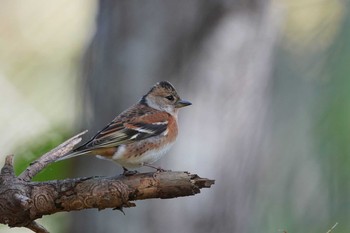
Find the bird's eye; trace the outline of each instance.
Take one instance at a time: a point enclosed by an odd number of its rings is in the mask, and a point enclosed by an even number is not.
[[[171,101],[175,100],[174,99],[174,96],[170,95],[168,96],[165,97],[165,98]]]

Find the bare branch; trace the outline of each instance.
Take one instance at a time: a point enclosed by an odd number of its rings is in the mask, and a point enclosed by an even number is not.
[[[49,164],[71,151],[75,145],[76,145],[82,140],[81,136],[87,132],[87,130],[69,139],[60,145],[49,152],[45,154],[38,159],[31,163],[29,167],[19,175],[19,178],[25,181],[29,181]]]
[[[74,211],[91,208],[103,209],[110,208],[121,210],[126,207],[133,207],[136,205],[131,201],[155,198],[171,198],[194,195],[200,192],[200,188],[209,188],[215,181],[203,178],[196,175],[185,172],[157,172],[155,173],[141,173],[130,176],[106,177],[93,177],[61,180],[42,182],[28,182],[15,178],[10,182],[0,184],[0,217],[0,223],[7,224],[11,227],[18,227],[22,226],[34,228],[35,224],[33,221],[45,215],[53,214],[57,212]]]
[[[25,227],[37,233],[49,233],[44,227],[37,223],[37,222],[34,221],[30,223]]]
[[[11,176],[14,177],[13,159],[13,157],[15,156],[11,155],[7,155],[5,160],[5,164],[1,170],[1,175],[7,176]]]
[[[200,192],[200,188],[209,188],[215,181],[204,179],[186,172],[157,172],[155,173],[142,173],[130,176],[106,177],[94,177],[44,182],[36,183],[32,183],[32,189],[31,198],[34,202],[34,206],[30,211],[30,218],[34,220],[41,217],[42,215],[65,211],[73,211],[90,208],[94,208],[103,209],[108,208],[121,209],[125,207],[133,207],[136,205],[130,201],[154,198],[171,198],[194,195]]]
[[[328,230],[327,233],[331,233],[336,227],[338,224],[338,222],[337,222],[331,227],[332,228]]]
[[[48,233],[46,229],[35,222],[36,219],[40,218],[44,215],[49,215],[59,212],[74,211],[91,208],[103,209],[110,208],[121,210],[126,207],[135,207],[133,201],[154,198],[171,198],[194,195],[200,192],[200,188],[210,188],[214,181],[186,172],[168,172],[143,173],[127,176],[122,175],[114,177],[92,177],[50,181],[42,182],[30,182],[33,177],[50,163],[56,160],[70,151],[76,144],[80,142],[83,132],[63,143],[34,162],[18,177],[14,176],[13,163],[13,155],[7,156],[3,167],[0,174],[0,223],[5,224],[11,227],[26,227],[38,233]]]

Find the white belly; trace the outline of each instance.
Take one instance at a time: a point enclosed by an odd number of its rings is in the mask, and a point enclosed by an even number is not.
[[[133,156],[129,158],[125,158],[124,153],[126,152],[125,147],[124,145],[121,145],[116,152],[112,158],[113,161],[127,168],[134,168],[143,166],[145,164],[151,164],[158,160],[167,153],[174,143],[172,143],[174,142],[167,144],[162,147],[152,150],[150,150],[146,152],[140,156]]]

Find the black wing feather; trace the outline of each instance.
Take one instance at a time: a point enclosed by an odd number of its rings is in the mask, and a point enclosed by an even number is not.
[[[74,151],[79,151],[89,149],[94,149],[114,146],[118,146],[122,144],[127,144],[131,143],[135,141],[143,140],[151,137],[159,135],[167,130],[168,122],[164,121],[165,122],[149,123],[138,122],[136,123],[130,123],[130,122],[126,124],[121,122],[113,122],[100,131],[92,138],[87,142],[81,146],[75,149]],[[134,128],[129,128],[125,125],[132,125]]]

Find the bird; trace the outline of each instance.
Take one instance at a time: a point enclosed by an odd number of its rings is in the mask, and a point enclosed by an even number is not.
[[[192,105],[189,101],[181,99],[174,87],[169,81],[160,81],[153,86],[145,95],[143,95],[139,102],[125,110],[116,117],[106,126],[88,141],[71,152],[58,159],[57,161],[63,160],[82,155],[96,155],[98,158],[110,160],[122,166],[124,175],[128,173],[130,169],[146,166],[157,169],[158,172],[164,170],[150,165],[158,160],[173,146],[178,134],[178,113],[180,108]]]

